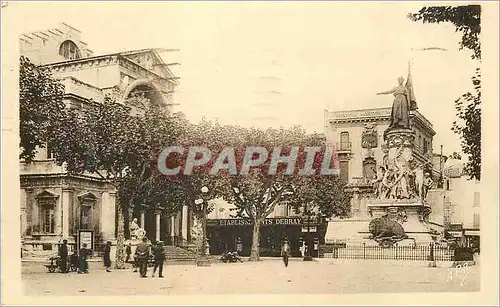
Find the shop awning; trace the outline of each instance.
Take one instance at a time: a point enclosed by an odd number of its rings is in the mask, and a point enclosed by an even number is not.
[[[368,221],[348,221],[332,221],[328,222],[327,230],[325,236],[325,241],[327,244],[338,243],[345,243],[354,239],[362,237],[367,235],[368,229]]]

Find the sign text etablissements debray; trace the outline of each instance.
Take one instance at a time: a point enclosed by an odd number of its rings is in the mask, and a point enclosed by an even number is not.
[[[250,219],[219,219],[215,220],[208,220],[206,225],[215,226],[248,226],[253,225],[253,221]],[[302,225],[303,223],[301,218],[268,218],[261,222],[261,225],[265,226],[276,225]]]

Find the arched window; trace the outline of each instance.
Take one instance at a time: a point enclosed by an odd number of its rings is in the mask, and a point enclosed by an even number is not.
[[[80,59],[81,57],[80,52],[77,46],[73,41],[67,40],[60,45],[59,54],[60,55],[69,60],[73,60]]]

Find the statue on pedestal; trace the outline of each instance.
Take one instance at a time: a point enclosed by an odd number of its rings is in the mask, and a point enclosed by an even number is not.
[[[408,129],[410,128],[409,117],[409,112],[418,109],[414,93],[411,74],[411,66],[409,62],[408,67],[408,76],[406,84],[404,84],[404,78],[399,76],[398,81],[398,85],[390,90],[378,93],[377,95],[393,94],[395,98],[393,103],[391,115],[391,121],[389,129],[398,129],[396,128]]]
[[[132,222],[130,224],[130,233],[131,239],[135,240],[139,239],[139,240],[143,238],[145,235],[145,230],[139,227],[137,218],[134,218]]]
[[[403,76],[398,78],[399,85],[395,87],[390,90],[378,93],[377,95],[393,94],[395,98],[393,103],[391,115],[391,121],[389,129],[397,128],[410,129],[409,116],[409,106],[407,96],[407,87],[403,84],[404,80]]]

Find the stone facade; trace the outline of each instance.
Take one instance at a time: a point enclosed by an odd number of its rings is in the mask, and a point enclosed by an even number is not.
[[[56,28],[24,34],[19,38],[21,55],[28,57],[33,63],[51,70],[53,77],[58,79],[64,84],[65,92],[64,101],[69,108],[81,109],[103,101],[106,95],[112,96],[119,102],[129,104],[136,113],[141,111],[140,98],[147,98],[151,101],[162,104],[174,114],[173,92],[178,84],[177,79],[155,49],[145,49],[95,56],[82,40],[80,31],[66,24],[61,24]],[[111,186],[93,174],[83,174],[79,176],[72,176],[66,173],[63,167],[57,166],[51,156],[50,148],[40,149],[34,162],[28,165],[21,161],[21,235],[25,244],[30,249],[48,249],[64,238],[73,244],[79,229],[93,230],[96,244],[109,240],[113,241],[116,237],[116,217],[115,201],[116,193]],[[175,241],[173,237],[179,237],[187,232],[187,214],[182,212],[173,217],[162,216],[156,212],[149,212],[138,209],[130,215],[140,218],[142,228],[146,229],[148,238]]]

